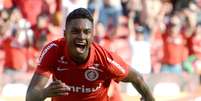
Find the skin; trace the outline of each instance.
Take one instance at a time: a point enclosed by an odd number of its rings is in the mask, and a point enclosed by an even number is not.
[[[90,48],[91,42],[92,44],[93,37],[94,33],[93,35],[94,30],[93,29],[93,23],[91,22],[87,19],[76,19],[72,20],[69,24],[71,26],[68,26],[64,32],[64,35],[69,47],[71,47],[72,48],[68,48],[69,54],[72,60],[73,60],[77,63],[82,63],[86,61],[84,60],[87,60]],[[83,44],[84,48],[84,51],[82,52],[81,53],[76,50],[76,43],[80,43]]]
[[[71,20],[69,24],[66,25],[69,27],[66,27],[65,34],[66,41],[68,42],[68,47],[72,47],[68,50],[71,58],[71,59],[77,63],[83,63],[87,60],[89,52],[90,52],[90,46],[93,40],[93,23],[91,22],[87,19],[73,19],[75,20]],[[45,88],[46,83],[47,83],[49,78],[46,77],[39,74],[35,73],[32,79],[28,89],[26,97],[26,101],[42,101],[46,99],[44,98],[50,97],[66,95],[68,95],[68,91],[69,87],[67,86],[61,81],[54,78],[54,81],[52,82]],[[136,71],[132,69],[130,69],[128,75],[123,81],[124,82],[131,82],[132,84],[143,97],[145,100],[146,101],[154,101],[154,99],[148,87],[145,83],[141,75]],[[79,51],[76,46],[77,41],[82,44],[86,46],[85,47],[83,50],[84,51]]]

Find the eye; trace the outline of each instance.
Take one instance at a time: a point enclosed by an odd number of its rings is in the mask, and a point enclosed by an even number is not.
[[[70,33],[75,34],[79,34],[79,31],[75,29],[74,29],[70,31],[72,32]]]
[[[85,32],[83,33],[88,34],[92,32],[90,29],[87,29],[83,31]]]

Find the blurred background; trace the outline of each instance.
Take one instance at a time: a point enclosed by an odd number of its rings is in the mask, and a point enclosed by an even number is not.
[[[49,42],[63,36],[64,25],[66,16],[73,10],[80,7],[86,8],[93,14],[95,21],[94,21],[96,32],[94,40],[107,49],[117,53],[130,65],[143,75],[144,78],[156,98],[156,101],[201,101],[201,0],[0,0],[0,101],[24,101],[27,87],[36,67],[38,57],[43,46]],[[112,83],[109,94],[112,98],[115,92],[120,92],[122,99],[121,101],[127,101],[140,100],[140,96],[130,84],[119,83],[121,84]]]

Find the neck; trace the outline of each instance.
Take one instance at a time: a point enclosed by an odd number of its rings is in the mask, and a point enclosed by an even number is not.
[[[76,54],[75,56],[70,56],[70,57],[75,63],[82,64],[84,63],[88,60],[90,52],[89,49],[87,52],[83,54],[78,54],[80,55]]]

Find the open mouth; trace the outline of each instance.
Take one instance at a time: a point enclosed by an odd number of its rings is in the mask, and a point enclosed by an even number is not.
[[[75,44],[76,50],[78,53],[84,53],[85,50],[87,45],[84,43],[77,43]]]

